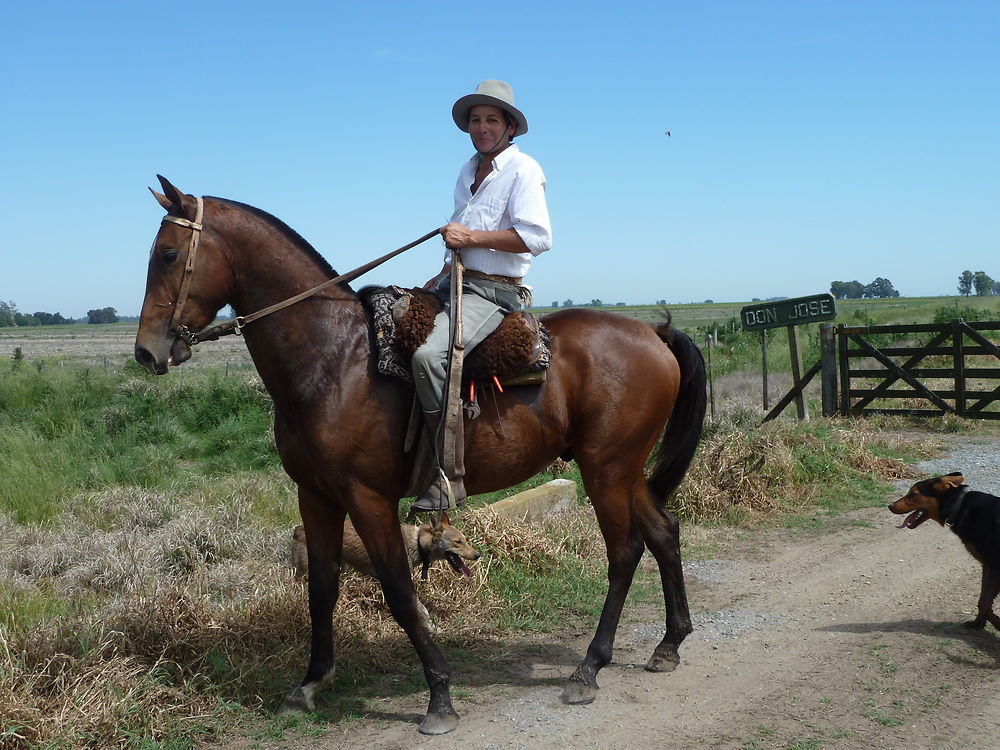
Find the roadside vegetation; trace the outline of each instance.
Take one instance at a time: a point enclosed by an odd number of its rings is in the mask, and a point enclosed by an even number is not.
[[[253,370],[208,366],[155,379],[133,364],[94,366],[26,354],[18,345],[0,363],[0,748],[188,748],[233,728],[277,734],[303,720],[273,715],[282,694],[302,677],[307,658],[309,624],[305,588],[290,566],[291,527],[298,521],[293,488],[281,470],[271,437],[271,404]],[[813,522],[883,499],[889,480],[915,475],[910,464],[939,450],[933,429],[980,429],[954,420],[934,424],[916,441],[901,436],[914,426],[901,421],[777,420],[760,426],[760,409],[744,396],[727,398],[711,421],[688,479],[670,503],[685,524],[751,526]],[[539,526],[515,523],[490,512],[463,512],[452,518],[484,554],[469,580],[436,566],[427,581],[416,580],[418,591],[442,630],[437,640],[454,661],[481,659],[517,631],[543,632],[578,620],[592,626],[606,590],[604,545],[580,484],[580,507]],[[380,695],[425,690],[418,663],[387,610],[376,582],[348,572],[336,616],[338,674],[312,722],[323,724],[366,714]],[[736,375],[753,359],[735,344],[716,361]],[[658,598],[658,577],[644,566],[634,596]],[[520,488],[471,502],[478,509]],[[580,479],[573,464],[560,468],[563,478]],[[552,478],[543,472],[530,485]],[[194,357],[211,356],[204,345]]]

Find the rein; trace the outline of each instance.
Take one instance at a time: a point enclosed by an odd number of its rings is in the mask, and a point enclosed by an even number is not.
[[[244,327],[254,321],[302,301],[335,284],[351,281],[396,256],[426,241],[439,234],[439,230],[435,229],[416,240],[357,268],[280,302],[245,316],[237,316],[231,320],[200,332],[193,332],[185,325],[178,325],[183,307],[188,297],[200,237],[203,227],[203,198],[197,197],[196,221],[167,215],[162,219],[161,224],[168,221],[192,230],[184,273],[169,332],[190,346],[209,340],[215,340],[227,335],[241,335]]]

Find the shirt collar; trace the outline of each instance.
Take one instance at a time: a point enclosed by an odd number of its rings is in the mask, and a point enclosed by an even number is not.
[[[511,144],[491,161],[495,170],[502,170],[519,152],[519,148],[517,144]],[[475,165],[477,161],[478,154],[474,154],[470,160],[470,164]]]

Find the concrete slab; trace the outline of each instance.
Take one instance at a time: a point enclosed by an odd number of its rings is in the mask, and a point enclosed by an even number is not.
[[[556,479],[534,488],[527,490],[488,506],[492,511],[513,519],[531,522],[539,521],[549,514],[572,508],[577,503],[577,489],[575,481],[564,479]]]

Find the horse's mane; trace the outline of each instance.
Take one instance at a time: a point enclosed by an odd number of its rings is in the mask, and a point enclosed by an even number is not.
[[[261,209],[230,199],[213,197],[211,199],[234,206],[253,215],[271,226],[282,234],[294,245],[308,255],[330,278],[334,278],[337,274],[326,259],[307,241],[293,229],[276,217]]]

